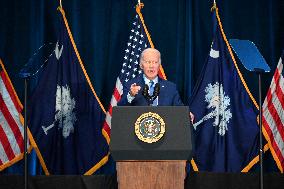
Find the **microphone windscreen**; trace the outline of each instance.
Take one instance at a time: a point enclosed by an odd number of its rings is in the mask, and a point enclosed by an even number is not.
[[[148,91],[149,89],[148,85],[144,85],[143,89],[142,94],[145,98],[148,97]]]
[[[160,91],[160,84],[158,83],[157,82],[154,88],[154,92],[156,96],[158,96]]]

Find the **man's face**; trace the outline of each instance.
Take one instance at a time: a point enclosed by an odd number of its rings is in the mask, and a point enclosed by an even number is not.
[[[142,68],[145,75],[148,79],[153,80],[158,74],[158,73],[160,66],[160,58],[158,53],[154,51],[146,51],[143,56],[141,62],[141,70]]]

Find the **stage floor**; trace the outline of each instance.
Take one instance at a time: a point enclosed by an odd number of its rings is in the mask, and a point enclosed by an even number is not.
[[[87,176],[58,175],[54,176],[33,176],[29,177],[29,189],[117,189],[116,175],[97,175]],[[185,181],[185,189],[259,189],[259,180],[258,173],[220,173],[197,172],[189,174]],[[17,175],[2,175],[0,178],[0,189],[20,189],[24,188],[24,180],[23,176]],[[264,189],[284,189],[284,174],[276,173],[269,173],[265,174],[264,181]]]

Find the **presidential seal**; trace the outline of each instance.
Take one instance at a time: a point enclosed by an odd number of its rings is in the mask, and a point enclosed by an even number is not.
[[[148,143],[153,143],[159,141],[163,136],[165,132],[165,124],[162,118],[156,113],[148,112],[149,113],[144,113],[136,120],[135,125],[135,133],[138,138],[142,141]]]

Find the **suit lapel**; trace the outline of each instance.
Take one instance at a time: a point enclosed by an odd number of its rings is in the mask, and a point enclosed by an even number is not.
[[[163,79],[159,78],[159,81],[158,79],[160,86],[160,92],[158,98],[158,104],[159,106],[164,105],[164,100],[165,96],[164,98],[165,92],[165,84]]]
[[[138,79],[138,85],[141,86],[142,90],[145,85],[145,82],[143,78],[143,75],[140,75]]]

